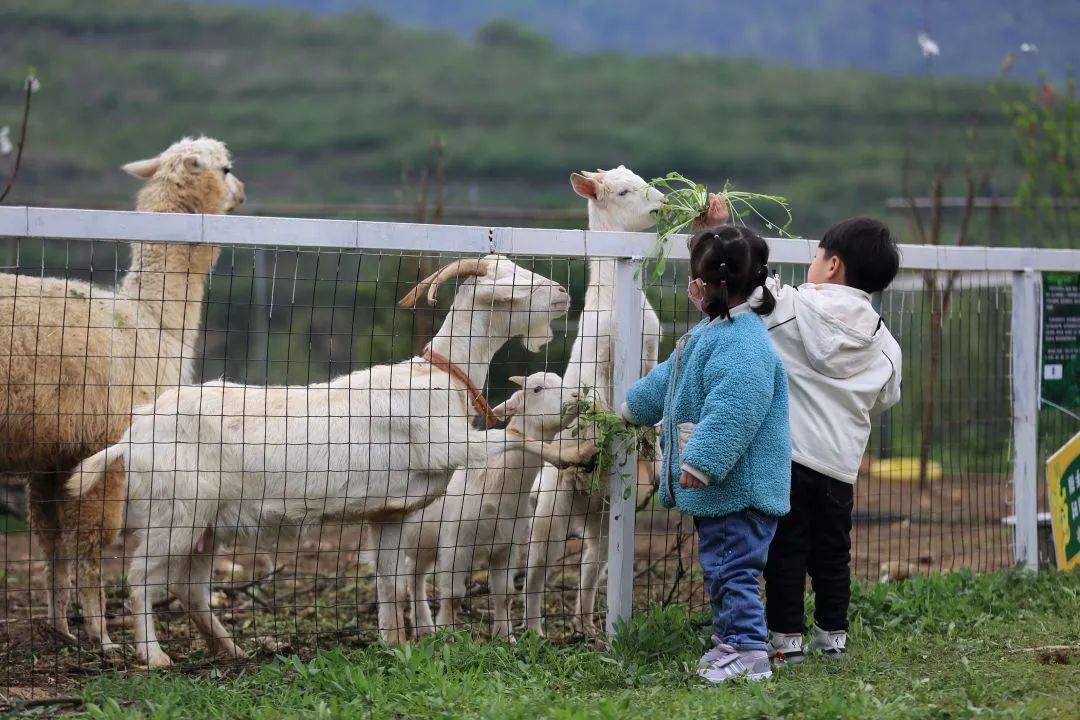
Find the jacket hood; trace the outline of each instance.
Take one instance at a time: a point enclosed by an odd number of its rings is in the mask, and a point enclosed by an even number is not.
[[[794,296],[795,318],[809,363],[814,370],[831,378],[848,378],[865,369],[882,351],[882,344],[887,331],[871,304],[869,294],[855,288],[834,284],[820,284],[806,283],[799,287]]]

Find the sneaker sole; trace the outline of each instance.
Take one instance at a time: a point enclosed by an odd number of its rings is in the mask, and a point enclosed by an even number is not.
[[[775,660],[789,665],[797,665],[803,662],[805,658],[805,654],[802,652],[784,654],[778,651],[771,658]]]
[[[758,673],[751,673],[746,675],[745,678],[749,681],[760,681],[764,680],[771,679],[773,672],[770,670]]]

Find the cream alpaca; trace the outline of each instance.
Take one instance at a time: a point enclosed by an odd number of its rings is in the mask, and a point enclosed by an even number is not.
[[[78,541],[85,546],[80,568],[83,608],[90,634],[108,643],[102,619],[100,549],[114,538],[120,523],[120,489],[106,482],[83,506],[62,503],[62,479],[79,461],[115,441],[129,425],[133,407],[151,401],[160,391],[191,379],[205,284],[219,250],[207,245],[135,243],[130,268],[114,291],[75,280],[0,274],[0,394],[0,468],[29,475],[30,525],[46,556],[46,576],[51,622],[60,633],[69,636],[66,615],[68,590],[55,592],[53,587],[68,587],[76,537],[59,532],[79,528]],[[137,197],[138,211],[223,213],[234,208],[244,200],[243,184],[230,174],[230,157],[223,143],[207,138],[183,139],[157,157],[125,165],[124,170],[147,181]]]

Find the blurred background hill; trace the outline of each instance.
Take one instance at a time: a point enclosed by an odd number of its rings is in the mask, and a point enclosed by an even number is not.
[[[268,7],[290,7],[326,14],[367,8],[404,24],[451,31],[468,37],[483,24],[499,18],[513,19],[553,39],[562,48],[575,51],[615,51],[638,55],[695,52],[787,63],[806,68],[860,69],[900,74],[923,73],[926,64],[914,40],[919,32],[928,31],[940,45],[939,68],[946,73],[986,77],[995,73],[1005,53],[1025,42],[1040,46],[1047,67],[1058,76],[1068,66],[1080,65],[1080,43],[1076,42],[1080,5],[1074,0],[831,0],[825,3],[802,0],[760,0],[751,3],[734,0],[621,0],[615,3],[592,0],[232,0],[214,0],[221,3]]]
[[[1063,73],[1078,45],[1064,37],[1076,29],[1076,2],[801,3],[768,0],[748,6],[724,3],[469,2],[293,0],[290,8],[152,0],[6,0],[0,7],[0,125],[18,126],[24,70],[32,66],[41,78],[22,175],[9,203],[128,207],[137,184],[116,169],[123,162],[152,154],[183,134],[208,133],[229,142],[255,212],[389,216],[391,211],[354,208],[352,204],[431,204],[435,175],[446,176],[438,191],[447,206],[482,209],[471,216],[441,219],[497,224],[580,224],[581,202],[568,191],[570,170],[628,164],[647,178],[675,169],[713,186],[730,177],[742,189],[786,195],[793,201],[797,232],[814,236],[836,218],[860,212],[886,214],[885,200],[901,194],[904,160],[909,157],[912,194],[926,195],[932,174],[944,176],[947,195],[961,192],[967,167],[982,167],[979,194],[1012,198],[1024,169],[1004,103],[1029,97],[1034,83],[994,80],[1007,53],[1014,53],[1010,78],[1023,78],[1044,66]],[[930,7],[941,56],[924,59],[915,38],[922,6]],[[987,223],[980,242],[1002,242],[1001,234]],[[1039,53],[1018,53],[1018,40],[1041,43]],[[515,209],[546,209],[555,213],[514,218]],[[507,216],[481,210],[506,207]]]

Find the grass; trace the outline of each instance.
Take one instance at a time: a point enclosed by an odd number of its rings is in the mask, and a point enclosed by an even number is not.
[[[690,617],[683,608],[658,609],[637,615],[608,652],[577,645],[556,645],[530,636],[513,645],[474,642],[464,635],[445,635],[402,649],[325,650],[309,661],[283,657],[260,669],[225,678],[211,670],[203,679],[168,673],[98,678],[84,690],[88,713],[95,718],[363,717],[368,718],[669,718],[673,717],[776,718],[1057,718],[1073,716],[1080,701],[1075,652],[1062,663],[1024,648],[1080,644],[1080,575],[1009,573],[983,576],[961,573],[856,588],[852,609],[851,659],[840,664],[813,658],[798,668],[780,670],[771,682],[709,689],[686,672],[702,651],[707,630],[701,616]]]

